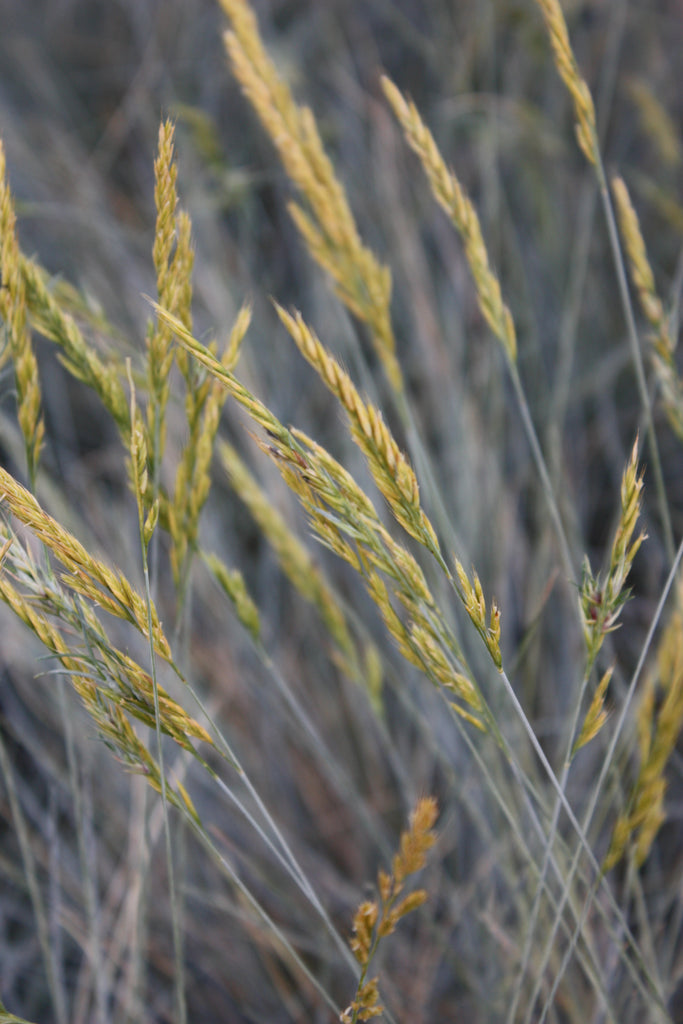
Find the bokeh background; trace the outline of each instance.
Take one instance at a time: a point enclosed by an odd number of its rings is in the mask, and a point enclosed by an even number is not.
[[[102,354],[139,357],[155,291],[153,169],[159,120],[175,120],[179,194],[194,223],[196,335],[225,338],[245,297],[255,310],[238,373],[281,419],[310,433],[367,482],[337,408],[276,321],[270,298],[301,312],[386,415],[421,472],[423,497],[453,551],[475,568],[503,611],[503,643],[520,697],[551,758],[583,664],[573,581],[566,580],[499,348],[481,319],[460,242],[436,204],[382,97],[378,76],[385,71],[412,97],[478,208],[487,245],[518,327],[520,371],[572,541],[578,576],[581,552],[599,566],[610,543],[622,470],[643,419],[595,181],[574,142],[571,108],[552,61],[541,15],[530,0],[254,0],[265,42],[298,99],[312,106],[366,242],[392,267],[394,323],[415,419],[413,435],[403,436],[372,351],[308,256],[285,209],[293,190],[232,75],[221,44],[226,21],[214,0],[0,0],[0,123],[23,249],[86,299],[78,314]],[[287,836],[337,927],[347,935],[354,908],[389,855],[417,794],[434,791],[443,807],[438,854],[423,883],[433,892],[432,911],[394,937],[386,959],[386,999],[397,1020],[501,1020],[506,977],[513,967],[515,844],[483,792],[480,774],[437,698],[393,650],[377,614],[348,572],[311,541],[315,556],[355,615],[358,636],[381,654],[385,715],[377,720],[366,695],[336,669],[318,617],[296,594],[218,466],[213,496],[203,518],[202,543],[242,571],[263,616],[265,663],[201,569],[195,574],[188,670]],[[69,1022],[173,1019],[173,962],[159,807],[98,742],[76,701],[11,615],[0,609],[0,727],[12,767],[0,791],[0,996],[10,1011],[43,1024],[60,1018],[49,997],[11,806],[11,788],[27,821]],[[683,270],[681,181],[683,9],[680,1],[571,0],[563,5],[578,61],[596,99],[606,167],[625,176],[638,210],[660,294],[676,310]],[[229,1022],[332,1019],[313,989],[287,967],[275,942],[204,852],[178,831],[184,909],[188,1020]],[[48,435],[38,493],[64,525],[140,583],[135,520],[118,433],[94,396],[65,373],[48,341],[37,341]],[[181,764],[194,784],[193,799],[238,870],[342,1006],[353,994],[352,978],[306,905],[232,802]],[[656,506],[646,497],[647,544],[634,567],[634,595],[613,645],[620,687],[637,660],[668,566]],[[674,904],[680,869],[680,760],[676,760],[652,888]],[[252,443],[239,412],[227,405],[221,430],[248,460],[288,521],[306,538],[306,525],[278,477]],[[680,445],[655,411],[675,537],[683,532],[683,478]],[[0,460],[19,476],[24,469],[8,368],[0,378]],[[163,543],[157,565],[160,604],[171,630],[175,608]],[[168,484],[184,437],[181,398],[169,422]],[[484,679],[491,671],[466,629],[462,643]],[[588,751],[573,777],[577,800],[594,764]],[[101,961],[93,960],[88,903],[95,908]],[[292,700],[315,725],[315,743],[292,709]],[[584,996],[578,984],[567,1009],[567,1021]]]

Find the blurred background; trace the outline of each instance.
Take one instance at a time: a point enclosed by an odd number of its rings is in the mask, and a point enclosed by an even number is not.
[[[141,358],[154,283],[154,163],[160,119],[175,120],[179,199],[192,218],[195,249],[195,335],[224,340],[245,298],[255,310],[237,373],[280,417],[324,443],[365,485],[368,478],[335,405],[277,322],[269,299],[297,308],[381,408],[420,471],[423,499],[451,551],[476,570],[502,609],[504,653],[527,713],[551,758],[583,665],[575,587],[584,551],[597,569],[610,545],[623,467],[643,419],[595,180],[573,140],[572,110],[553,64],[541,14],[530,0],[253,0],[266,46],[299,101],[311,105],[365,241],[392,269],[394,324],[415,422],[413,436],[404,436],[370,347],[308,256],[286,209],[294,191],[232,75],[221,42],[227,22],[214,0],[0,0],[0,124],[23,250],[83,297],[77,312],[90,341],[104,356]],[[383,716],[376,718],[366,694],[337,671],[318,616],[298,597],[220,467],[202,523],[202,544],[242,571],[262,615],[264,653],[256,649],[203,570],[195,572],[188,674],[223,727],[342,935],[421,793],[436,793],[443,808],[438,853],[423,882],[432,893],[431,911],[393,937],[384,962],[386,1002],[398,1020],[501,1021],[516,937],[515,842],[483,790],[479,769],[427,683],[399,658],[357,580],[312,540],[292,498],[245,431],[243,417],[228,403],[221,430],[240,451],[346,603],[361,648],[377,651],[383,679]],[[12,769],[0,791],[0,997],[11,1012],[45,1024],[61,1017],[49,994],[13,817],[12,798],[23,808],[64,999],[62,1020],[155,1022],[173,1019],[173,964],[161,822],[157,802],[102,747],[64,680],[40,668],[40,651],[5,609],[0,610],[0,727]],[[683,7],[680,1],[570,0],[563,4],[577,60],[595,96],[606,168],[624,175],[638,211],[659,293],[677,310],[683,235],[681,188]],[[204,852],[179,830],[176,836],[184,907],[188,1019],[210,1022],[329,1020],[332,1016],[310,985],[290,970],[276,941]],[[51,343],[38,339],[47,437],[38,489],[40,500],[87,545],[141,582],[135,516],[118,432],[95,397],[61,367]],[[459,239],[434,202],[380,92],[382,71],[410,94],[477,207],[490,254],[518,327],[520,372],[571,539],[577,578],[567,581],[499,347],[482,320]],[[341,1007],[351,1000],[353,980],[316,918],[228,796],[221,803],[198,771],[183,763],[198,810],[235,866]],[[614,641],[617,687],[630,677],[669,567],[656,505],[646,496],[647,545],[633,567],[634,596]],[[677,760],[655,882],[661,893],[675,892],[680,864],[680,768]],[[654,406],[675,538],[683,529],[683,468],[679,444]],[[8,368],[0,378],[0,460],[20,478],[24,467]],[[166,481],[171,486],[185,433],[181,395],[170,418]],[[158,560],[159,602],[169,634],[175,626],[172,584],[162,542]],[[465,628],[462,645],[490,686],[492,670]],[[596,764],[588,751],[572,776],[577,799]],[[585,994],[578,981],[556,1021],[572,1019]]]

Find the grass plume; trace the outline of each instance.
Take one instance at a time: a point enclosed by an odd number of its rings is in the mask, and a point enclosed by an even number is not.
[[[245,0],[219,0],[233,27],[224,37],[235,75],[277,149],[286,172],[305,200],[306,209],[292,202],[290,211],[313,257],[331,276],[337,293],[351,312],[367,325],[375,350],[394,389],[400,393],[403,389],[402,373],[395,354],[395,341],[390,317],[391,273],[362,242],[344,190],[324,149],[312,111],[307,107],[298,106],[262,44],[255,15]]]
[[[433,830],[438,814],[437,802],[432,798],[421,798],[411,816],[409,829],[402,833],[399,852],[393,858],[391,872],[380,870],[377,879],[378,899],[361,903],[354,917],[351,948],[361,967],[361,974],[353,1001],[340,1017],[342,1024],[355,1024],[383,1014],[384,1008],[379,1001],[378,979],[367,977],[381,941],[392,933],[401,919],[424,904],[429,895],[422,889],[414,890],[407,895],[402,896],[408,878],[421,870],[425,863],[427,853],[437,840]]]
[[[24,439],[28,476],[34,488],[45,430],[41,409],[41,391],[38,365],[33,349],[28,322],[25,282],[21,270],[21,256],[16,234],[16,218],[7,173],[4,147],[0,139],[0,283],[0,317],[5,324],[7,349],[13,363],[17,398],[17,415]],[[0,351],[0,364],[6,354]]]

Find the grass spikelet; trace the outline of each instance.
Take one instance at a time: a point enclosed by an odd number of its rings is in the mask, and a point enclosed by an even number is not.
[[[413,625],[410,630],[410,636],[417,651],[425,671],[441,685],[470,707],[471,711],[465,713],[466,719],[485,732],[486,727],[479,713],[483,710],[483,705],[480,697],[470,679],[461,672],[457,671],[430,630],[420,625]],[[459,715],[462,710],[462,704],[450,702],[452,707]]]
[[[379,609],[389,634],[394,640],[400,653],[411,664],[420,669],[425,669],[425,660],[418,652],[409,632],[392,606],[386,584],[377,573],[371,572],[367,578],[366,584],[368,592]]]
[[[391,874],[381,869],[377,876],[377,899],[363,901],[356,912],[353,923],[353,934],[349,944],[362,969],[353,1001],[340,1017],[342,1024],[354,1024],[382,1014],[384,1009],[379,1000],[378,979],[367,976],[381,940],[392,933],[401,919],[425,903],[428,897],[426,890],[416,890],[401,898],[407,879],[421,869],[426,861],[426,855],[436,841],[436,833],[432,830],[438,815],[437,802],[432,798],[421,798],[410,817],[410,828],[401,834],[399,851],[393,858]]]
[[[466,255],[474,281],[481,313],[502,344],[511,362],[515,363],[517,350],[515,328],[511,313],[502,298],[499,281],[490,269],[488,256],[476,210],[454,174],[448,168],[430,131],[423,122],[415,105],[405,99],[394,83],[384,75],[382,83],[385,94],[404,132],[409,144],[419,157],[434,195],[463,239]]]
[[[617,622],[623,606],[630,596],[630,592],[624,585],[636,553],[647,535],[642,531],[634,541],[633,537],[640,512],[643,475],[638,473],[638,438],[636,438],[629,460],[622,477],[621,488],[621,512],[612,546],[609,565],[605,578],[593,576],[589,561],[585,557],[579,595],[579,602],[588,657],[589,666],[593,664],[603,642],[605,634],[619,627]]]
[[[216,555],[204,554],[202,558],[221,588],[228,597],[233,605],[238,618],[256,641],[260,638],[260,618],[257,607],[249,594],[242,574],[236,570],[230,570]]]
[[[280,78],[261,41],[255,16],[245,0],[219,0],[234,30],[225,34],[225,40],[236,77],[277,149],[287,174],[306,200],[311,215],[296,204],[290,204],[290,211],[314,259],[330,274],[338,295],[355,316],[367,325],[375,350],[394,390],[403,391],[402,375],[395,353],[395,341],[390,319],[391,273],[362,243],[344,191],[324,150],[312,112],[308,108],[297,106],[285,82]]]
[[[629,259],[632,278],[637,290],[643,312],[650,324],[659,331],[664,320],[664,310],[655,290],[654,277],[648,258],[637,215],[631,202],[627,187],[622,178],[615,176],[612,180],[612,190],[616,204],[619,223]]]
[[[190,372],[188,363],[186,375],[188,391],[185,404],[189,428],[189,438],[183,450],[177,471],[173,496],[169,506],[169,530],[172,542],[170,559],[176,585],[182,597],[186,587],[191,557],[196,548],[201,513],[209,495],[211,484],[210,467],[214,451],[214,446],[226,394],[221,384],[207,375],[200,381]],[[231,371],[238,361],[240,347],[249,325],[251,317],[250,307],[245,305],[240,309],[221,359],[222,366]],[[186,350],[180,349],[181,353],[187,358]]]
[[[154,196],[157,214],[155,237],[153,247],[153,260],[156,272],[158,294],[160,303],[169,306],[174,298],[175,287],[171,270],[171,261],[176,238],[176,210],[178,199],[176,186],[177,176],[173,147],[174,129],[170,121],[166,120],[160,124],[158,136],[158,153],[154,163],[154,171],[155,181]]]
[[[420,503],[418,483],[414,472],[383,420],[380,412],[372,404],[363,402],[355,386],[348,375],[328,352],[314,333],[305,323],[299,312],[292,316],[277,305],[278,314],[304,357],[316,370],[327,387],[339,400],[349,416],[352,436],[365,455],[376,484],[387,501],[395,517],[408,533],[434,553],[438,553],[439,547],[435,532]]]
[[[177,173],[173,148],[174,128],[169,120],[160,124],[158,139],[158,154],[154,164],[155,182],[156,227],[153,248],[153,260],[156,272],[158,297],[160,305],[176,314],[186,327],[191,330],[190,312],[192,291],[191,278],[193,259],[190,239],[191,227],[189,218],[185,213],[179,225],[176,215],[178,200],[176,187]],[[165,446],[165,410],[169,394],[169,376],[174,356],[171,331],[166,323],[158,323],[147,328],[147,349],[148,401],[147,413],[148,451],[154,486],[158,485],[158,468]]]
[[[142,418],[137,408],[136,395],[130,364],[128,361],[127,368],[131,398],[130,413],[131,428],[128,467],[129,478],[137,506],[140,534],[145,552],[148,547],[157,522],[159,503],[157,498],[149,506],[146,499],[149,490],[148,467],[148,454],[147,439]]]
[[[422,603],[431,609],[435,609],[436,605],[421,568],[411,553],[397,542],[393,538],[383,527],[379,526],[376,531],[386,553],[379,564],[383,565],[385,569],[390,568],[392,575],[411,596],[411,599]]]
[[[317,479],[319,493],[323,496],[327,493],[324,486],[325,478],[329,479],[333,491],[339,494],[345,503],[354,510],[359,520],[374,524],[379,524],[377,513],[371,501],[349,472],[322,446],[309,437],[302,431],[292,428],[292,436],[304,446],[307,455],[311,455],[318,470]]]
[[[25,283],[21,271],[21,256],[16,234],[16,218],[6,170],[4,146],[0,140],[0,283],[0,319],[4,322],[8,343],[8,349],[14,368],[17,403],[17,416],[24,440],[28,477],[34,490],[40,453],[44,438],[44,424],[41,411],[41,393],[38,367],[27,322]],[[4,354],[0,352],[0,365]]]
[[[572,50],[566,23],[559,0],[536,0],[543,15],[550,38],[557,70],[573,100],[576,120],[576,134],[578,143],[587,160],[594,166],[599,165],[599,156],[595,112],[591,93],[579,70]]]
[[[612,190],[615,201],[620,229],[625,244],[631,275],[643,314],[652,328],[653,362],[655,373],[661,390],[662,404],[670,426],[679,439],[683,441],[683,384],[675,360],[675,343],[664,307],[656,291],[653,272],[648,257],[637,214],[631,202],[627,187],[622,178],[615,176],[612,180]]]
[[[176,288],[176,307],[179,318],[190,330],[192,323],[191,305],[193,293],[192,276],[194,265],[194,252],[192,240],[192,221],[186,210],[179,210],[176,222],[176,246],[171,269]]]
[[[459,585],[456,589],[468,615],[480,634],[494,663],[498,669],[502,670],[502,654],[500,648],[500,612],[495,602],[492,602],[488,621],[485,600],[482,587],[477,573],[473,571],[473,582],[470,581],[468,574],[459,560],[455,558],[455,566]]]
[[[572,757],[582,747],[589,743],[598,733],[602,729],[608,718],[608,713],[604,706],[606,692],[613,673],[613,667],[610,667],[603,675],[597,687],[578,736],[573,746]]]

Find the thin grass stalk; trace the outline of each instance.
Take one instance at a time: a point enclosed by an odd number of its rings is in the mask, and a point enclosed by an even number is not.
[[[239,809],[269,848],[283,868],[296,883],[323,920],[333,939],[337,944],[345,957],[349,955],[346,945],[333,924],[319,898],[312,887],[285,837],[224,734],[212,720],[203,702],[192,687],[188,687],[191,696],[209,723],[217,741],[216,746],[239,776],[276,841],[277,845],[244,804],[214,770],[204,764],[214,782]]]
[[[369,813],[365,802],[330,748],[325,742],[294,692],[274,661],[270,657],[260,641],[256,640],[254,644],[257,654],[276,684],[292,714],[300,725],[311,750],[318,756],[321,769],[338,794],[348,802],[360,816],[367,833],[379,847],[383,855],[387,856],[390,852],[388,840],[384,834],[380,834],[376,824]],[[389,738],[385,733],[385,738],[389,743]]]
[[[504,671],[500,675],[510,699],[551,784],[562,807],[577,837],[577,845],[569,878],[565,876],[563,894],[555,919],[554,931],[556,931],[563,911],[570,894],[570,888],[581,854],[585,854],[592,869],[597,882],[624,932],[626,938],[635,955],[649,988],[644,988],[643,983],[634,970],[633,966],[620,949],[620,953],[635,982],[644,994],[655,997],[663,1006],[663,995],[653,987],[653,982],[642,960],[638,945],[610,888],[607,884],[604,875],[588,841],[587,830],[591,818],[585,817],[584,824],[580,824],[526,716],[514,690]],[[516,763],[515,755],[506,744],[505,749],[511,764]],[[553,949],[549,941],[546,952],[548,957]],[[539,979],[536,984],[540,986],[543,971],[539,971]],[[574,936],[581,934],[578,924]]]
[[[670,590],[675,578],[683,553],[683,540],[678,549],[647,634],[618,718],[583,820],[583,828],[587,830],[592,820],[599,796],[613,760],[635,691],[643,667]],[[534,1007],[540,986],[540,979],[548,961],[560,914],[555,917],[555,923],[548,939],[545,953],[534,993],[529,1005],[527,1021],[531,1021]],[[569,892],[579,859],[580,849],[577,847],[567,878],[560,908],[560,912]],[[660,1008],[665,1006],[664,995],[658,989],[654,993]],[[568,965],[573,943],[571,943],[563,964],[563,971]],[[604,875],[600,870],[594,884],[598,884]],[[582,921],[590,908],[586,900]],[[579,924],[573,938],[579,933]]]
[[[65,741],[70,788],[74,805],[74,817],[81,870],[85,892],[89,931],[89,938],[87,950],[95,992],[96,1018],[98,1024],[108,1024],[109,1018],[107,999],[101,930],[101,920],[99,911],[96,879],[93,872],[84,832],[86,809],[79,777],[79,769],[72,725],[72,718],[68,712],[64,678],[60,672],[57,681],[60,712]]]
[[[629,854],[625,884],[625,891],[628,895],[628,904],[633,903],[635,907],[634,914],[637,918],[639,931],[644,937],[643,943],[646,947],[646,951],[650,971],[657,980],[661,990],[665,991],[664,981],[655,944],[655,937],[652,931],[646,906],[646,901],[638,864],[634,856]]]
[[[487,783],[497,805],[508,825],[521,853],[526,860],[533,874],[547,890],[547,896],[552,906],[557,906],[554,895],[548,887],[547,879],[542,881],[538,864],[530,848],[528,835],[523,831],[513,810],[514,802],[512,795],[502,792],[491,771],[491,759],[483,754],[479,745],[475,743],[460,716],[456,715],[454,721],[461,737]],[[519,788],[536,835],[545,848],[547,836],[536,811],[538,805],[545,817],[549,810],[543,806],[541,795],[535,792],[530,780],[525,779],[517,762],[509,762],[508,767]],[[581,963],[609,1011],[609,996],[596,968],[599,958],[597,951],[592,947],[589,934],[583,934],[587,949],[579,948],[578,954]],[[450,765],[444,759],[443,751],[434,744],[430,728],[427,724],[422,731],[422,741],[428,744],[436,757],[442,764],[443,770],[448,771]],[[613,939],[617,942],[606,909],[598,903],[596,909]],[[564,875],[552,851],[551,864],[558,882],[562,882]],[[568,939],[571,933],[570,924],[561,919],[561,928]],[[579,910],[570,905],[576,922],[579,918]],[[397,687],[397,694],[405,700],[402,687]],[[613,1012],[610,1019],[615,1019]]]
[[[275,938],[295,966],[309,982],[336,1016],[340,1014],[341,1008],[332,998],[325,988],[303,961],[283,932],[255,897],[225,856],[218,849],[208,834],[191,815],[186,814],[186,824],[199,840],[255,913],[263,922],[268,930]],[[349,955],[347,961],[354,977],[358,977],[359,969],[353,957]]]
[[[136,398],[131,369],[128,363],[128,374],[131,397],[130,420],[132,425],[131,438],[131,472],[138,514],[138,524],[145,592],[149,646],[150,671],[152,682],[157,753],[161,787],[161,796],[164,813],[164,830],[175,965],[174,976],[174,986],[179,1024],[186,1024],[187,1012],[184,979],[183,946],[181,933],[179,901],[177,895],[169,816],[169,809],[164,762],[156,655],[155,645],[152,639],[153,609],[148,558],[148,550],[158,514],[158,502],[146,515],[144,505],[145,481],[147,459],[144,435],[136,406]],[[158,439],[161,417],[155,413],[155,444]]]
[[[19,800],[11,762],[0,732],[0,768],[4,777],[12,818],[21,852],[23,867],[35,919],[38,939],[45,968],[47,984],[56,1021],[60,1024],[67,1024],[68,1016],[65,996],[59,981],[59,972],[54,959],[55,953],[50,940],[48,922],[40,890],[28,827]]]
[[[555,995],[571,959],[575,952],[575,946],[578,935],[582,932],[598,891],[600,879],[596,879],[590,889],[585,899],[580,918],[577,924],[575,931],[568,944],[559,967],[556,971],[549,991],[541,1011],[540,1017],[536,1018],[532,1016],[535,1008],[535,1001],[538,996],[539,985],[537,984],[533,998],[529,1005],[529,1011],[526,1018],[526,1024],[538,1021],[538,1024],[544,1024],[553,1006]],[[648,976],[652,979],[657,997],[655,1004],[648,999],[647,1006],[648,1019],[655,1024],[673,1024],[672,1020],[666,1007],[665,996],[661,988],[661,983],[657,985],[658,978],[654,978],[654,972],[648,970]],[[656,1017],[649,1016],[655,1011]]]
[[[633,560],[645,536],[642,532],[633,540],[640,513],[643,477],[638,475],[638,440],[637,438],[622,478],[620,491],[621,511],[612,546],[609,567],[604,578],[600,575],[594,577],[587,559],[584,568],[584,577],[580,590],[580,603],[584,620],[584,636],[587,653],[587,661],[567,736],[566,751],[559,782],[561,789],[565,793],[573,755],[579,742],[579,724],[584,696],[599,652],[606,634],[616,628],[616,622],[628,593],[624,588]],[[508,1014],[508,1023],[512,1024],[531,952],[532,939],[540,906],[541,892],[537,890],[528,923],[520,971]],[[543,878],[547,871],[549,852],[554,843],[560,815],[560,802],[556,799],[548,835],[542,870]],[[599,705],[591,706],[595,720],[590,724],[594,734],[604,720],[600,715],[601,701]],[[607,687],[611,671],[603,677],[602,689]]]
[[[535,930],[542,898],[542,888],[539,884],[535,894],[527,924],[523,950],[517,975],[517,980],[513,991],[507,1016],[507,1024],[513,1024],[530,960]],[[565,793],[571,764],[570,757],[574,738],[578,724],[582,698],[591,675],[590,667],[583,677],[579,691],[580,695],[576,703],[574,717],[569,732],[569,741],[559,780],[560,792]],[[540,880],[542,884],[546,877],[552,849],[557,833],[561,808],[561,802],[558,796],[554,804],[552,817],[544,843],[545,847],[543,861],[540,872]],[[560,914],[557,907],[556,915]]]
[[[215,723],[211,722],[213,732],[217,740],[217,747],[237,773],[262,815],[268,827],[277,840],[279,849],[255,818],[215,771],[208,769],[212,779],[240,810],[271,850],[281,865],[299,886],[304,894],[323,917],[329,923],[327,915],[281,831],[225,736]],[[190,687],[190,692],[197,705],[210,722],[211,720],[207,710],[198,695]],[[344,942],[338,937],[342,947]]]
[[[147,944],[147,914],[146,895],[149,891],[148,880],[152,850],[163,826],[163,807],[158,800],[148,815],[148,805],[151,791],[143,775],[132,775],[131,780],[131,811],[128,828],[127,854],[120,870],[131,880],[125,887],[125,896],[117,919],[112,927],[109,951],[110,975],[116,962],[125,963],[122,969],[122,982],[117,999],[120,1015],[125,1019],[134,1019],[141,1016],[145,1005],[146,965],[143,952]]]
[[[549,885],[547,878],[543,876],[530,846],[529,837],[523,830],[513,810],[514,801],[511,795],[503,792],[492,773],[490,759],[485,756],[473,739],[459,716],[455,716],[455,723],[462,739],[482,775],[517,844],[518,848],[550,903],[558,911],[559,904]],[[535,834],[545,849],[547,845],[547,833],[538,815],[537,806],[547,818],[548,809],[542,806],[542,800],[524,776],[518,764],[510,761],[509,768],[521,794]],[[603,1000],[607,1010],[614,1020],[606,987],[597,970],[599,955],[592,945],[589,934],[582,934],[587,949],[579,948],[578,955],[583,968]],[[617,940],[606,908],[598,902],[596,909],[612,938]],[[563,883],[564,873],[551,848],[549,862],[558,882]],[[568,940],[571,935],[570,925],[559,913],[560,926]],[[432,744],[432,749],[442,763],[444,770],[448,768],[442,752]],[[579,920],[579,911],[570,900],[570,910],[576,924]],[[424,741],[431,737],[428,725],[421,735]]]
[[[214,731],[220,744],[255,804],[276,841],[277,845],[245,805],[222,779],[215,772],[211,772],[214,782],[237,807],[271,851],[283,868],[297,884],[302,892],[321,917],[333,939],[345,956],[349,955],[346,945],[336,929],[298,862],[290,846],[265,803],[223,733],[214,724]],[[193,693],[196,702],[204,710],[199,698]]]
[[[109,956],[104,966],[108,988],[112,987],[113,972],[116,964],[121,964],[121,979],[117,989],[117,1004],[120,1015],[125,1019],[139,1018],[144,1001],[143,996],[145,973],[142,951],[145,945],[145,895],[147,888],[145,884],[149,850],[146,825],[147,819],[146,809],[149,787],[143,775],[132,774],[130,778],[130,802],[131,812],[128,819],[126,852],[118,871],[126,873],[131,881],[125,887],[125,897],[121,905],[117,919],[113,920],[108,948]]]
[[[570,547],[547,466],[529,408],[525,393],[516,364],[508,360],[508,365],[522,421],[541,482],[544,493],[555,529],[563,565],[570,583],[575,579],[575,569]]]
[[[239,810],[255,831],[264,844],[273,854],[280,865],[293,880],[306,898],[320,916],[333,941],[348,962],[353,961],[343,940],[279,828],[255,788],[250,782],[247,775],[243,774],[242,778],[248,791],[275,837],[277,844],[249,810],[246,805],[220,777],[216,777],[215,782],[222,792]]]

